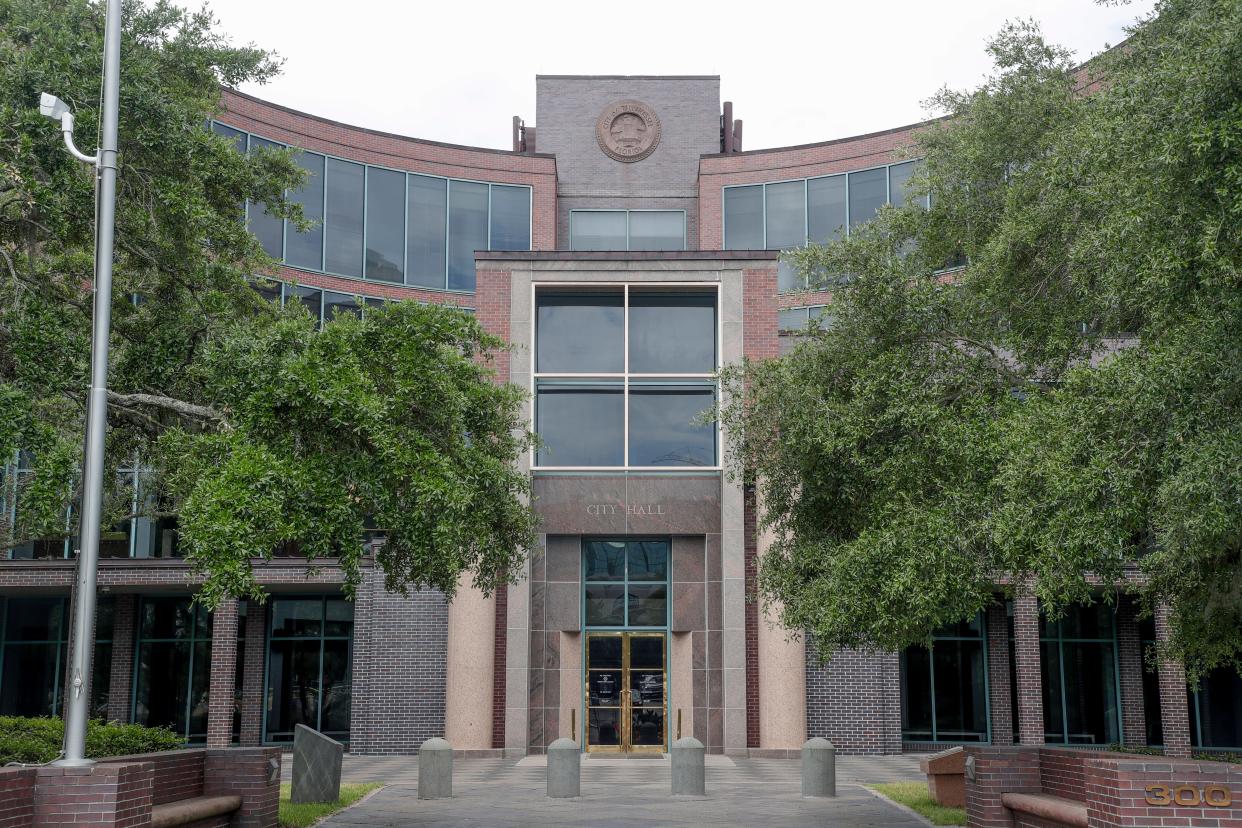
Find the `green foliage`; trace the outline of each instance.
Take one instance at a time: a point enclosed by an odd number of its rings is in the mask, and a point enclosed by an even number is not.
[[[211,605],[225,595],[260,597],[249,562],[292,547],[312,558],[340,556],[352,587],[357,583],[364,530],[382,530],[388,541],[377,557],[393,590],[433,585],[451,593],[464,571],[486,590],[508,576],[534,539],[527,481],[512,470],[531,438],[520,419],[521,392],[495,382],[488,355],[504,346],[458,310],[436,307],[368,308],[367,319],[332,320],[320,333],[301,308],[272,309],[251,288],[252,275],[274,267],[240,218],[246,201],[303,224],[301,209],[283,198],[303,180],[290,151],[243,154],[203,125],[218,112],[221,87],[268,80],[280,62],[261,49],[231,46],[207,12],[188,12],[168,0],[126,3],[124,14],[116,250],[106,480],[118,480],[114,470],[138,461],[145,467],[143,513],[179,515],[180,547],[207,580],[201,598]],[[51,91],[69,103],[77,117],[79,147],[94,147],[103,29],[102,1],[0,0],[0,458],[22,448],[33,464],[21,477],[16,526],[0,526],[0,549],[29,539],[77,534],[65,511],[76,501],[88,371],[93,237],[92,172],[66,154],[56,125],[38,115],[38,92]],[[118,485],[105,491],[105,527],[130,515],[132,496]]]
[[[60,718],[40,717],[33,718],[15,717],[0,717],[0,766],[9,763],[47,763],[60,756],[63,740],[63,722]],[[184,746],[184,739],[166,728],[151,728],[136,724],[123,724],[93,720],[88,723],[85,755],[90,758],[99,758],[139,754],[177,749]]]
[[[291,802],[291,784],[281,783],[278,822],[279,828],[308,828],[328,816],[354,804],[373,791],[381,787],[381,783],[343,783],[340,787],[340,798],[334,803],[303,803],[295,804]]]
[[[927,783],[923,782],[897,782],[870,785],[870,787],[884,796],[912,809],[936,826],[966,826],[966,816],[965,809],[939,805],[931,796]]]
[[[1147,606],[1170,604],[1173,639],[1166,654],[1185,659],[1192,678],[1220,665],[1238,666],[1242,645],[1242,161],[1242,1],[1165,0],[1125,43],[1079,71],[1028,22],[1008,26],[990,45],[997,72],[976,91],[940,93],[932,104],[949,116],[920,130],[912,154],[925,159],[918,187],[933,194],[932,209],[892,208],[843,242],[791,254],[812,280],[835,273],[834,322],[782,360],[730,372],[725,384],[750,393],[723,414],[739,449],[734,470],[756,483],[777,543],[762,567],[761,588],[778,601],[790,629],[808,629],[820,645],[896,648],[928,640],[932,630],[986,608],[998,582],[1032,588],[1052,615],[1100,590],[1135,589]],[[945,274],[942,263],[958,253],[969,257],[969,269]]]

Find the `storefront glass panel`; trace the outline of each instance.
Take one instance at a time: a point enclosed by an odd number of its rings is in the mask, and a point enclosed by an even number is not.
[[[301,598],[278,598],[271,601],[266,690],[265,742],[291,742],[296,724],[303,724],[338,740],[348,740],[352,699],[352,651],[353,605],[340,596],[316,596]]]
[[[189,597],[143,598],[140,603],[138,633],[136,648],[133,721],[142,725],[168,727],[191,743],[206,739],[211,650],[211,619],[205,607],[192,603]]]
[[[944,627],[934,633],[931,650],[920,645],[908,647],[901,655],[902,707],[902,738],[909,741],[959,742],[972,743],[987,742],[989,738],[986,663],[986,642],[980,617],[970,621]]]

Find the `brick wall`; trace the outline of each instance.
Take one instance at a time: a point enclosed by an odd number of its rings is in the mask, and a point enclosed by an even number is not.
[[[242,799],[242,805],[228,824],[233,828],[276,828],[279,805],[281,748],[233,748],[229,749],[209,749],[205,751],[203,791],[205,795],[239,795]]]
[[[1040,750],[1035,747],[973,747],[966,747],[968,761],[974,761],[974,779],[968,772],[966,778],[966,797],[967,823],[970,828],[1016,828],[1009,811],[1001,803],[1001,793],[1037,793],[1041,792],[1040,767]]]
[[[235,691],[238,626],[238,600],[225,598],[216,608],[213,613],[208,709],[207,740],[208,747],[227,747],[232,740]]]
[[[1159,691],[1164,747],[1166,755],[1177,757],[1190,756],[1190,728],[1185,671],[1180,663],[1161,659],[1159,666]],[[1170,634],[1169,620],[1170,610],[1166,605],[1159,605],[1155,612],[1155,625],[1157,640],[1162,644],[1168,641]]]
[[[374,569],[365,573],[355,611],[350,751],[358,754],[416,754],[423,740],[444,735],[447,631],[447,603],[442,593],[432,590],[412,591],[407,597],[384,590],[382,572]]]
[[[968,825],[972,828],[1009,828],[1013,826],[1059,826],[1063,823],[1012,813],[1000,802],[1002,793],[1043,794],[1086,805],[1088,828],[1144,828],[1149,825],[1170,828],[1234,828],[1242,824],[1242,765],[1075,749],[1021,746],[1017,747],[970,747],[966,750],[974,766],[974,779],[966,779]],[[1168,804],[1148,803],[1148,797],[1158,801],[1167,796]]]
[[[71,768],[46,766],[38,768],[34,800],[34,826],[72,825],[93,828],[125,828],[149,824],[153,790],[152,764],[139,761]]]
[[[987,630],[988,665],[991,739],[992,745],[1008,745],[1013,743],[1013,719],[1010,666],[1010,648],[1006,607],[1002,601],[988,607],[985,614]]]
[[[34,810],[34,803],[33,799],[37,773],[36,768],[0,768],[0,828],[26,828],[33,826]]]
[[[1044,733],[1040,652],[1038,603],[1034,596],[1027,594],[1019,594],[1013,600],[1014,646],[1014,661],[1016,673],[1018,707],[1019,743],[1026,745],[1038,745],[1044,743]]]
[[[746,493],[744,508],[744,562],[746,601],[745,610],[746,727],[748,748],[757,748],[761,746],[759,685],[760,681],[758,641],[759,607],[757,589],[758,567],[758,552],[757,507],[753,490]]]
[[[264,677],[267,648],[267,606],[251,600],[247,606],[244,653],[240,744],[244,746],[258,746],[262,738],[263,719],[265,712]]]
[[[131,698],[136,627],[137,595],[117,595],[114,600],[113,640],[108,703],[108,719],[114,721],[129,722],[131,714]]]
[[[1141,746],[1146,744],[1146,717],[1143,692],[1143,654],[1138,625],[1136,601],[1130,596],[1124,595],[1119,598],[1116,614],[1117,653],[1121,703],[1122,743],[1129,746]]]
[[[894,653],[873,653],[855,650],[837,650],[825,666],[818,665],[812,640],[808,640],[806,673],[807,695],[807,737],[826,737],[843,754],[892,754],[901,752],[900,675],[898,655]]]

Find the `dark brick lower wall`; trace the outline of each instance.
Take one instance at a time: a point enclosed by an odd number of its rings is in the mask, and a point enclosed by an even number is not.
[[[838,650],[826,665],[818,665],[813,646],[808,646],[806,676],[807,736],[828,738],[839,752],[849,754],[894,754],[902,751],[900,713],[900,674],[898,656],[892,653],[871,653],[854,650]]]
[[[355,613],[350,752],[362,754],[416,754],[423,740],[444,736],[447,632],[447,603],[442,593],[431,590],[413,592],[407,597],[385,591],[379,570],[368,571],[359,588]]]

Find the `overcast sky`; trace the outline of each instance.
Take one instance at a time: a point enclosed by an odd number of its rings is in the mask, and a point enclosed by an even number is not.
[[[266,86],[242,90],[299,110],[356,125],[439,141],[509,149],[511,117],[516,114],[535,126],[535,74],[720,74],[722,100],[733,100],[735,117],[744,119],[746,149],[813,142],[889,128],[923,119],[923,101],[943,85],[961,89],[975,85],[990,68],[983,44],[1007,19],[1034,17],[1048,37],[1084,59],[1125,38],[1124,26],[1150,13],[1155,0],[1137,0],[1124,6],[1101,6],[1087,0],[879,0],[869,2],[762,0],[747,3],[658,0],[651,2],[465,2],[450,0],[212,0],[210,6],[236,43],[253,43],[285,57],[284,74]]]

